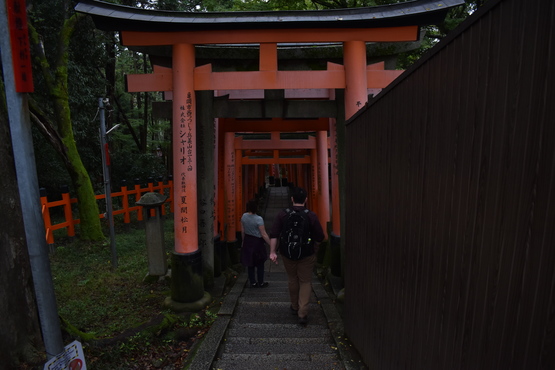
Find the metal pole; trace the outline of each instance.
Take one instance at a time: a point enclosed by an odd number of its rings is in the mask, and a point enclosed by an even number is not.
[[[105,111],[103,98],[98,98],[100,114],[100,134],[102,158],[104,181],[106,208],[106,216],[108,220],[110,233],[110,241],[112,257],[112,268],[113,270],[117,269],[118,263],[117,253],[115,241],[115,235],[112,203],[111,194],[111,188],[109,166],[109,155],[105,119]]]
[[[11,135],[15,166],[23,217],[25,233],[35,291],[36,301],[45,348],[48,359],[53,358],[64,350],[48,253],[48,247],[46,243],[45,232],[40,206],[40,197],[32,138],[27,96],[27,93],[17,93],[15,89],[14,68],[12,61],[11,48],[9,34],[8,20],[5,0],[0,0],[0,46]]]

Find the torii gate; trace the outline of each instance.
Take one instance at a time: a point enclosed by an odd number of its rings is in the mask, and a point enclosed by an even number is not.
[[[104,30],[119,31],[122,45],[153,55],[164,55],[171,58],[171,66],[155,66],[153,74],[127,76],[128,92],[161,91],[170,92],[173,103],[173,149],[175,249],[172,258],[172,292],[170,302],[185,305],[186,310],[198,303],[201,307],[208,298],[204,288],[206,278],[202,278],[202,265],[213,268],[213,251],[206,239],[214,224],[213,212],[215,195],[208,183],[198,186],[205,177],[209,177],[217,158],[221,158],[222,151],[213,154],[218,148],[213,119],[214,91],[261,90],[268,92],[277,90],[296,91],[323,89],[327,91],[344,91],[343,116],[331,117],[325,127],[316,131],[316,148],[310,147],[311,158],[319,169],[319,184],[326,187],[320,190],[320,214],[324,222],[329,219],[328,203],[328,145],[331,150],[332,168],[337,169],[338,149],[335,124],[351,117],[368,102],[368,88],[384,88],[402,72],[385,70],[382,65],[367,66],[367,42],[383,42],[418,41],[420,26],[440,22],[451,7],[462,4],[463,0],[420,0],[387,6],[319,11],[235,12],[219,13],[186,13],[155,11],[125,7],[92,0],[83,0],[75,7],[77,11],[91,15],[97,27]],[[278,43],[341,43],[343,50],[343,65],[330,63],[326,70],[278,70]],[[247,44],[259,45],[259,69],[254,71],[214,72],[210,64],[197,66],[195,51],[197,45]],[[224,134],[228,143],[225,166],[218,166],[241,177],[241,173],[233,170],[236,157],[233,130]],[[339,199],[337,171],[332,173],[333,205],[333,233],[339,236]],[[236,213],[233,182],[226,190],[228,203],[228,231],[233,230]],[[292,126],[293,131],[305,131],[303,122]],[[197,145],[197,128],[201,131],[202,145]],[[203,100],[203,110],[197,110],[197,99]],[[282,132],[267,127],[268,132]],[[328,144],[327,130],[332,144]],[[200,162],[204,162],[202,168],[198,172]]]

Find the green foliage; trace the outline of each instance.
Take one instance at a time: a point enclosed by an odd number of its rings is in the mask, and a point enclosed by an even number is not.
[[[73,134],[80,157],[92,181],[93,188],[96,193],[103,192],[101,153],[99,133],[98,98],[105,96],[107,89],[106,72],[105,68],[110,60],[105,46],[114,41],[110,34],[97,30],[89,17],[84,17],[76,24],[70,43],[67,67],[69,106],[71,113],[71,121]],[[128,73],[143,73],[143,56],[116,45],[117,67],[115,93],[120,99],[122,110],[116,107],[108,111],[107,124],[111,125],[124,122],[123,118],[128,117],[133,123],[134,134],[138,136],[143,129],[145,133],[140,139],[148,141],[138,146],[132,138],[132,132],[127,128],[118,130],[120,135],[128,138],[114,141],[111,151],[116,161],[117,170],[123,170],[114,177],[122,179],[130,179],[166,175],[165,166],[160,166],[160,159],[153,155],[157,147],[169,147],[169,137],[165,135],[155,135],[161,131],[165,134],[168,124],[153,122],[150,117],[144,118],[144,94],[130,94],[124,92],[124,75]],[[29,18],[40,36],[48,62],[53,65],[58,61],[60,51],[57,37],[60,33],[60,27],[66,16],[73,14],[71,2],[66,0],[54,0],[46,2],[31,0]],[[64,162],[39,132],[35,129],[34,136],[35,150],[40,186],[48,189],[50,193],[56,193],[62,185],[70,185],[70,191],[75,191]],[[36,89],[33,98],[44,112],[52,123],[56,124],[53,102],[39,66],[34,64],[34,77]],[[160,94],[149,93],[149,102]],[[145,122],[149,122],[149,126],[143,127]],[[141,153],[145,148],[149,154]],[[124,165],[124,161],[133,165]]]
[[[92,123],[95,117],[97,109],[97,101],[96,97],[101,96],[104,90],[104,83],[98,69],[98,62],[103,60],[104,56],[102,45],[102,40],[97,37],[99,33],[95,31],[94,24],[87,18],[83,18],[81,22],[77,22],[69,45],[67,69],[69,106],[71,115],[74,139],[77,145],[81,159],[92,179],[97,179],[102,172],[100,157],[98,123]],[[56,66],[60,58],[60,44],[58,40],[60,33],[60,25],[64,22],[66,1],[54,0],[47,2],[34,1],[30,7],[29,18],[31,23],[35,28],[40,36],[47,60],[51,66]],[[40,135],[34,133],[35,152],[40,186],[56,190],[62,185],[72,185],[66,169],[56,152],[50,148],[48,142]],[[44,76],[38,65],[34,64],[34,70],[35,92],[32,97],[46,114],[48,119],[59,131],[58,122],[55,116],[53,102],[48,90]]]
[[[67,186],[71,185],[71,179],[64,165],[52,146],[45,143],[42,136],[34,126],[33,128],[33,137],[35,157],[37,168],[39,187],[47,188],[48,191],[55,194],[59,193],[62,186]],[[48,198],[52,200],[54,198]]]
[[[232,10],[241,11],[263,11],[286,10],[305,10],[314,9],[312,2],[307,0],[298,0],[294,1],[284,0],[269,1],[261,0],[248,0],[244,1],[235,1],[233,5]]]
[[[165,165],[161,159],[150,153],[144,154],[138,154],[127,151],[123,149],[112,155],[112,176],[113,184],[120,185],[124,179],[130,185],[135,179],[139,179],[144,182],[150,177],[156,179],[159,177],[164,177],[167,175]]]
[[[218,317],[217,313],[212,312],[209,308],[198,313],[193,313],[189,316],[188,320],[184,323],[186,327],[197,330],[205,329],[210,327]]]
[[[67,240],[50,255],[53,278],[58,308],[67,342],[77,338],[82,342],[88,369],[94,370],[163,368],[170,365],[174,368],[182,368],[193,344],[205,334],[216,319],[220,303],[217,299],[203,311],[196,313],[173,313],[163,308],[164,299],[170,294],[169,283],[164,279],[148,284],[144,282],[148,267],[144,228],[132,228],[126,231],[116,228],[116,243],[118,255],[118,269],[112,272],[110,246],[106,243],[89,243]],[[164,223],[165,249],[168,254],[173,250],[173,222],[169,216]]]
[[[424,27],[426,33],[421,46],[419,49],[406,53],[399,55],[398,68],[401,69],[406,69],[425,54],[430,49],[460,24],[471,14],[479,8],[485,2],[482,0],[465,0],[465,4],[456,8],[450,9],[443,22],[436,25],[431,25]]]
[[[397,67],[399,69],[406,69],[419,59],[430,49],[439,41],[428,37],[423,39],[421,47],[415,50],[399,54],[398,56]]]
[[[202,2],[201,0],[191,1],[169,0],[158,0],[155,5],[158,10],[186,11],[195,11],[199,7]]]
[[[162,312],[162,302],[169,293],[169,288],[165,282],[149,285],[143,284],[142,280],[148,271],[148,266],[145,242],[145,232],[141,229],[132,229],[130,233],[123,233],[119,230],[116,236],[116,242],[118,258],[118,268],[112,272],[110,243],[83,243],[79,241],[68,241],[58,246],[51,256],[52,273],[60,315],[77,329],[88,334],[94,334],[95,338],[108,337],[148,321],[153,317]],[[172,222],[165,222],[165,230],[170,236],[173,232]],[[173,248],[168,242],[165,248],[169,254]]]

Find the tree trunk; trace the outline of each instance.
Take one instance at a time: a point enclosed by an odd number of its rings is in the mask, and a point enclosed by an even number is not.
[[[68,84],[68,74],[67,70],[69,54],[68,48],[70,39],[79,15],[75,15],[65,21],[60,31],[60,46],[55,64],[51,67],[41,45],[40,38],[33,26],[29,26],[31,42],[36,50],[36,57],[41,68],[54,109],[54,117],[60,138],[66,150],[61,154],[55,144],[54,147],[62,158],[71,177],[73,186],[77,196],[80,222],[80,239],[98,241],[105,239],[103,234],[99,217],[99,210],[90,178],[81,160],[74,137],[69,105]]]
[[[69,165],[67,169],[70,175],[78,201],[78,205],[80,222],[80,238],[83,240],[103,240],[104,236],[102,232],[99,216],[99,210],[90,178],[81,160],[74,137],[69,108],[69,98],[67,88],[67,83],[63,82],[67,80],[67,71],[64,66],[63,71],[59,71],[56,88],[57,94],[52,96],[54,100],[54,108],[58,125],[58,131],[67,151]]]
[[[2,217],[0,224],[0,318],[0,360],[0,364],[9,368],[16,368],[20,362],[37,364],[45,362],[40,328],[34,293],[29,257],[26,244],[19,194],[17,184],[6,109],[3,86],[0,80],[0,156],[2,163],[0,170],[0,208],[6,217]]]

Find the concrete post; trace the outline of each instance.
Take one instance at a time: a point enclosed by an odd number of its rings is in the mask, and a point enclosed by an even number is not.
[[[214,186],[215,148],[215,131],[213,113],[213,91],[200,91],[196,93],[197,95],[197,117],[198,127],[197,144],[198,148],[197,152],[198,178],[198,223],[199,247],[202,254],[204,285],[205,289],[211,289],[214,285],[214,214],[215,190]]]
[[[148,273],[147,278],[150,276],[165,276],[168,270],[167,261],[164,243],[164,230],[163,221],[161,215],[161,208],[168,197],[159,193],[154,192],[150,192],[144,194],[137,203],[139,205],[143,207],[143,214],[145,222],[146,240],[146,245],[148,261]]]

